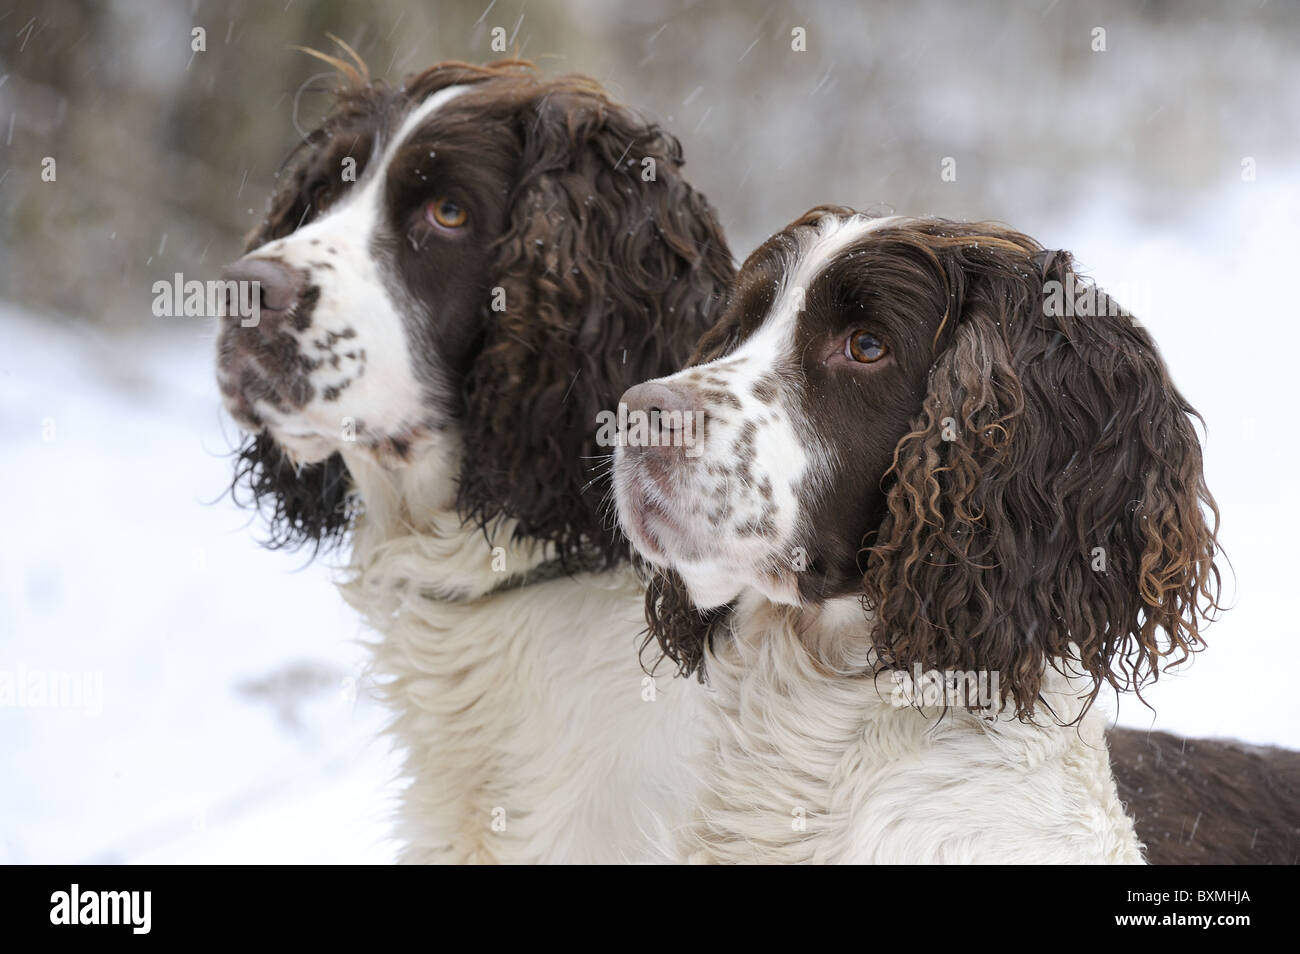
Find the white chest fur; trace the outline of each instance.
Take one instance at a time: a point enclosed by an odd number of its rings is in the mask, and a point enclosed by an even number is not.
[[[961,709],[945,714],[895,705],[888,679],[856,676],[850,659],[838,673],[808,647],[844,646],[863,625],[856,599],[817,615],[742,602],[733,638],[708,659],[710,694],[708,745],[697,763],[699,799],[691,821],[673,842],[676,855],[696,862],[994,863],[1141,863],[1132,823],[1118,801],[1105,746],[1102,717],[1094,710],[1078,726],[1025,725],[1003,715],[991,721]],[[1078,704],[1064,679],[1052,679],[1045,695],[1057,713],[1076,713]]]
[[[417,536],[390,538],[372,551],[358,551],[357,575],[343,590],[379,632],[372,667],[395,713],[392,730],[404,754],[407,785],[401,799],[398,833],[404,862],[608,862],[649,860],[653,846],[663,842],[655,827],[683,814],[690,790],[687,775],[700,725],[691,710],[700,700],[685,683],[662,678],[652,687],[639,664],[637,650],[644,625],[641,587],[628,570],[566,577],[457,602],[426,598],[419,590],[456,584],[482,594],[501,581],[481,532],[458,527],[441,534],[433,527]],[[535,562],[538,556],[508,551],[505,560]]]

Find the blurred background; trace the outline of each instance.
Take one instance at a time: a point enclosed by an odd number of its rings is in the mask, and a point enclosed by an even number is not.
[[[1226,591],[1235,608],[1208,633],[1211,648],[1184,673],[1163,679],[1148,695],[1155,713],[1128,698],[1110,705],[1122,724],[1300,747],[1300,692],[1289,683],[1300,662],[1300,629],[1289,600],[1297,572],[1291,501],[1299,462],[1292,386],[1299,334],[1291,280],[1300,188],[1300,4],[1275,2],[788,2],[333,0],[278,3],[201,0],[0,0],[0,475],[7,502],[0,559],[0,686],[65,674],[82,689],[78,704],[0,696],[0,861],[386,861],[393,760],[376,736],[384,721],[361,678],[363,630],[330,587],[331,561],[258,549],[259,526],[224,497],[236,429],[221,414],[211,368],[212,322],[152,316],[154,281],[215,277],[262,215],[282,158],[323,113],[335,78],[294,44],[330,50],[334,32],[390,82],[444,59],[493,60],[493,29],[546,73],[583,72],[661,121],[682,139],[692,180],[715,203],[738,258],[813,204],[1003,221],[1075,256],[1153,331],[1179,385],[1206,417],[1207,477],[1223,508],[1223,539],[1236,572]]]

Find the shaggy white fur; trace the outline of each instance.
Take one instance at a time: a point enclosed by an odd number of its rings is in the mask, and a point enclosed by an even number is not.
[[[629,569],[585,574],[491,592],[509,577],[525,574],[551,555],[541,548],[509,544],[510,524],[493,527],[496,552],[481,530],[463,523],[451,507],[450,487],[411,485],[415,474],[455,474],[455,468],[423,459],[394,475],[360,456],[347,462],[367,508],[356,529],[351,571],[342,592],[378,632],[372,667],[395,714],[391,730],[404,754],[407,784],[401,797],[398,834],[405,862],[611,862],[649,860],[667,836],[661,827],[683,816],[690,793],[690,755],[700,746],[697,686],[647,678],[638,661],[639,635],[644,632],[642,588]]]
[[[867,666],[864,618],[855,597],[801,610],[773,605],[752,591],[738,605],[731,635],[706,660],[712,698],[707,708],[708,743],[696,758],[697,794],[688,824],[677,827],[669,850],[674,857],[695,862],[758,863],[1143,863],[1132,823],[1118,799],[1108,763],[1103,717],[1093,709],[1078,726],[1026,725],[1003,713],[992,720],[965,710],[895,705],[890,681],[859,675]],[[1066,722],[1079,712],[1079,695],[1063,676],[1052,676],[1043,700]]]
[[[1101,714],[1090,712],[1079,726],[1025,725],[1003,714],[992,721],[966,711],[895,706],[889,683],[865,676],[862,607],[853,598],[801,610],[773,605],[751,590],[737,606],[732,634],[708,658],[709,685],[645,676],[636,652],[644,629],[642,587],[629,569],[582,574],[516,588],[496,588],[550,558],[544,549],[506,543],[496,552],[479,529],[464,525],[451,508],[448,487],[412,485],[413,475],[455,472],[420,460],[395,475],[359,458],[348,462],[368,506],[356,529],[352,569],[342,592],[377,631],[373,668],[396,715],[391,728],[406,759],[397,833],[406,862],[876,862],[1141,863],[1139,845],[1110,778]],[[1078,700],[1064,677],[1055,677],[1044,700],[1066,721],[1077,711]],[[494,528],[494,541],[509,541],[509,524]]]

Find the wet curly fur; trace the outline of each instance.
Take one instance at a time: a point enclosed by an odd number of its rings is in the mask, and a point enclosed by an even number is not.
[[[490,84],[494,94],[484,107],[483,128],[511,138],[518,155],[506,230],[493,241],[490,287],[504,289],[509,310],[495,313],[485,297],[476,316],[480,326],[452,411],[464,433],[457,504],[465,518],[485,526],[505,517],[516,521],[514,535],[552,544],[571,566],[608,566],[625,552],[599,505],[607,490],[607,477],[597,472],[596,415],[632,383],[678,368],[708,321],[712,304],[734,271],[724,236],[706,200],[683,180],[681,146],[672,135],[608,98],[595,82],[578,76],[542,79],[523,61],[504,61],[484,66],[448,62],[412,77],[398,89],[356,75],[354,87],[340,91],[330,115],[293,152],[265,220],[246,241],[248,252],[293,232],[327,207],[341,188],[333,171],[362,134],[373,134],[405,100],[418,102],[446,86]],[[358,505],[342,457],[296,467],[265,433],[249,435],[236,455],[235,498],[260,509],[268,520],[270,545],[327,547],[345,541]]]
[[[854,267],[880,301],[906,309],[912,328],[936,327],[931,362],[909,422],[861,424],[870,439],[892,447],[892,463],[860,485],[862,495],[880,494],[865,524],[852,528],[821,527],[817,534],[845,533],[859,541],[860,597],[874,620],[871,637],[880,669],[998,670],[1002,700],[1023,720],[1033,720],[1047,669],[1081,674],[1090,686],[1089,706],[1103,685],[1137,691],[1205,645],[1200,628],[1219,606],[1217,508],[1204,480],[1194,410],[1175,387],[1149,333],[1099,292],[1100,314],[1049,314],[1044,305],[1047,282],[1066,282],[1073,270],[1071,257],[1000,225],[913,219],[903,226],[881,229],[856,255]],[[702,672],[707,649],[730,630],[726,608],[701,612],[693,606],[675,572],[651,572],[646,597],[648,640],[683,673]],[[699,365],[731,352],[750,329],[735,302],[702,341],[690,364]],[[790,228],[813,225],[825,214],[850,215],[850,209],[817,209]],[[806,426],[840,431],[846,422],[812,421]],[[804,595],[818,589],[805,579]]]
[[[266,517],[267,534],[263,544],[271,549],[294,549],[309,543],[316,551],[327,551],[345,540],[352,523],[356,505],[349,492],[349,477],[341,456],[336,453],[320,464],[296,466],[270,436],[263,432],[247,436],[235,453],[235,471],[230,493],[235,503],[258,511]]]

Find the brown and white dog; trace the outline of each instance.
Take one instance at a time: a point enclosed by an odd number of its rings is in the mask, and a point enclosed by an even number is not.
[[[713,210],[682,176],[678,141],[580,77],[541,80],[523,63],[442,64],[391,88],[336,60],[354,79],[327,119],[301,146],[264,222],[226,278],[261,283],[259,322],[230,322],[219,337],[218,375],[226,406],[247,433],[234,486],[270,515],[273,544],[346,544],[350,551],[344,593],[378,631],[373,664],[391,702],[409,784],[402,798],[399,838],[407,861],[611,861],[645,856],[648,828],[683,797],[681,748],[693,737],[684,710],[647,706],[634,644],[643,629],[642,590],[607,511],[608,475],[598,472],[597,415],[632,384],[682,366],[734,271]]]
[[[1102,295],[1087,315],[1051,306],[1051,289],[1076,282],[1070,259],[1002,226],[862,215],[824,207],[775,234],[744,263],[720,320],[687,370],[636,386],[623,397],[629,410],[661,420],[654,438],[618,448],[614,479],[621,523],[653,570],[647,601],[651,637],[682,672],[708,676],[709,740],[696,762],[694,806],[669,843],[674,857],[719,861],[985,862],[1140,862],[1140,843],[1117,795],[1095,697],[1103,684],[1133,691],[1201,647],[1200,630],[1218,595],[1214,502],[1205,485],[1193,410],[1175,388],[1149,334]],[[670,431],[693,413],[702,416],[697,445],[687,451]]]

